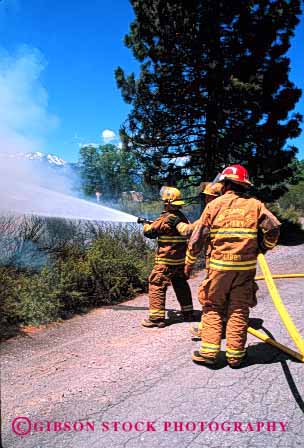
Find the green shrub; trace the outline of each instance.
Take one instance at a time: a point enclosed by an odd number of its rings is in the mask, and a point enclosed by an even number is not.
[[[56,293],[57,287],[56,281],[58,280],[54,274],[54,271],[47,268],[42,270],[39,274],[23,277],[19,285],[19,293],[17,310],[19,323],[27,325],[36,325],[45,324],[57,319],[59,318],[60,302]]]
[[[0,305],[0,328],[4,330],[7,325],[13,325],[19,321],[18,307],[19,299],[18,294],[18,290],[20,278],[17,272],[13,269],[5,267],[0,267],[0,298],[1,296]]]
[[[280,235],[279,244],[299,244],[304,242],[304,233],[300,219],[300,216],[297,210],[292,206],[286,209],[282,208],[279,203],[275,203],[268,206],[270,210],[274,213],[281,223]]]
[[[152,263],[152,255],[151,251],[140,232],[125,228],[120,227],[111,233],[110,231],[94,241],[88,252],[86,260],[89,275],[93,282],[95,303],[116,301],[128,298],[135,294],[136,292],[146,290],[147,284],[147,279]]]
[[[0,267],[0,285],[1,301],[0,308],[2,325],[20,324],[25,325],[36,325],[45,324],[69,316],[75,312],[84,311],[93,306],[120,301],[130,298],[138,292],[147,290],[147,279],[154,259],[152,248],[148,241],[143,237],[142,230],[138,225],[102,225],[81,223],[79,228],[74,229],[72,224],[63,223],[64,232],[60,234],[60,221],[52,220],[35,241],[35,248],[39,248],[39,252],[47,256],[47,262],[44,266],[32,265],[30,258],[26,258],[28,266],[19,264]],[[13,252],[6,260],[7,264],[17,259]],[[16,246],[20,255],[20,247],[24,246],[22,242]],[[52,235],[48,240],[47,235]]]
[[[298,183],[298,184],[290,186],[289,191],[282,196],[279,200],[279,206],[285,210],[287,210],[291,208],[295,209],[299,214],[303,216],[304,214],[304,182],[303,180]]]

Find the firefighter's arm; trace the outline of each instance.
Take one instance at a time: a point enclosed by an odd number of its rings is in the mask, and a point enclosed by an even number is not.
[[[151,239],[156,239],[158,235],[156,231],[152,228],[152,224],[146,224],[148,223],[144,224],[143,229],[144,236]]]
[[[186,277],[189,278],[192,270],[197,260],[199,253],[204,249],[205,243],[209,235],[209,229],[204,223],[200,222],[195,228],[189,241],[186,253],[185,265],[184,272]]]
[[[181,222],[177,224],[176,228],[180,235],[187,237],[190,237],[194,229],[199,222],[199,220],[196,221],[192,223],[193,224]]]
[[[259,229],[258,240],[259,248],[262,253],[266,253],[269,250],[273,249],[277,244],[280,233],[280,228],[281,224],[277,218],[266,208],[264,204],[262,204],[259,220]]]
[[[163,217],[161,217],[154,221],[150,224],[144,224],[143,232],[144,230],[144,236],[145,236],[151,239],[154,239],[158,237],[164,232],[168,231],[171,228],[169,224],[165,221]]]
[[[194,265],[197,260],[197,257],[204,248],[207,239],[209,235],[209,231],[210,227],[208,218],[209,216],[205,209],[198,223],[196,224],[189,242],[186,253],[185,265],[184,272],[186,277],[189,278]]]

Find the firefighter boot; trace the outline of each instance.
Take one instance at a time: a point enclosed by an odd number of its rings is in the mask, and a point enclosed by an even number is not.
[[[248,359],[247,350],[242,358],[235,358],[231,357],[227,358],[227,361],[229,365],[232,369],[236,369],[244,366],[246,363]]]
[[[141,323],[142,326],[149,328],[156,327],[160,328],[164,328],[166,325],[165,320],[163,319],[152,319],[154,320],[147,318],[149,319],[144,319]]]
[[[208,356],[204,356],[200,351],[194,351],[192,354],[192,360],[199,363],[208,365],[212,365],[216,364],[217,360],[217,356],[211,356],[213,357]]]

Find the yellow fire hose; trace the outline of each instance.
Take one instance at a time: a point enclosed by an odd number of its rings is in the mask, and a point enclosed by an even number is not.
[[[272,275],[273,280],[274,279],[289,278],[299,278],[304,277],[304,274],[298,273],[296,274],[276,274]],[[259,276],[255,277],[255,280],[263,280],[266,278],[263,276]]]
[[[252,328],[253,327],[248,327],[247,331],[249,333],[265,342],[270,344],[288,354],[292,356],[302,362],[304,362],[304,356],[300,354],[280,343],[271,338],[259,331]]]
[[[277,342],[260,332],[250,327],[248,328],[248,332],[252,334],[262,340],[278,348],[303,362],[304,362],[304,341],[301,336],[297,330],[282,301],[279,294],[275,284],[272,276],[265,258],[263,254],[259,254],[258,259],[260,266],[270,294],[274,304],[289,334],[295,343],[297,347],[300,351],[300,354]],[[304,276],[303,274],[292,274],[298,276]]]

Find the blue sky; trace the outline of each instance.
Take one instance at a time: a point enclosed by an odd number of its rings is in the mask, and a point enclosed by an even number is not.
[[[127,115],[129,108],[123,101],[114,79],[114,70],[119,64],[127,73],[138,70],[138,63],[123,43],[123,39],[133,18],[133,13],[129,0],[91,0],[87,2],[78,0],[0,0],[0,98],[4,99],[0,113],[0,130],[3,142],[14,150],[37,150],[54,153],[69,161],[77,161],[79,152],[79,145],[87,143],[102,143],[106,141],[118,142],[117,137],[119,127]],[[304,31],[304,17],[297,29],[290,51],[291,63],[291,79],[304,91],[304,60],[303,53]],[[304,158],[304,134],[291,142],[300,148],[299,158]],[[297,110],[304,114],[304,98],[297,104]]]

